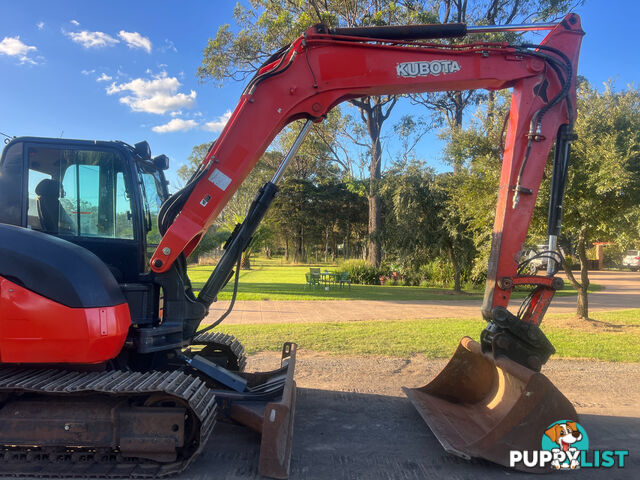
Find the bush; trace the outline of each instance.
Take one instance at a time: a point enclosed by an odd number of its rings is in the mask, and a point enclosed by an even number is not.
[[[569,254],[568,254],[564,256],[566,264],[570,267],[571,271],[579,271],[581,268],[581,263],[578,257],[576,255],[575,257]],[[565,267],[561,267],[561,269],[563,268]]]
[[[436,258],[436,259],[420,267],[419,272],[422,282],[423,282],[431,286],[436,286],[446,288],[452,287],[454,282],[454,274],[453,267],[451,263],[440,258]]]
[[[352,283],[368,285],[380,285],[380,276],[388,275],[389,272],[382,268],[377,268],[364,260],[347,260],[340,266],[339,271],[349,273]]]
[[[468,282],[470,286],[474,287],[483,286],[486,282],[488,271],[488,267],[487,262],[481,261],[483,262],[475,262],[470,272]]]

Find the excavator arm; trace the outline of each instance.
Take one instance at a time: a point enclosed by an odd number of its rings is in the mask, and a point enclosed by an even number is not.
[[[427,26],[329,30],[323,26],[314,27],[269,60],[249,83],[222,133],[204,159],[176,210],[164,227],[164,235],[151,260],[151,268],[157,273],[166,272],[180,254],[189,255],[278,133],[287,125],[298,118],[320,122],[331,108],[344,101],[364,96],[475,89],[513,89],[509,115],[483,313],[488,321],[496,307],[506,309],[518,270],[520,253],[526,236],[549,151],[557,137],[566,143],[575,114],[575,82],[578,54],[583,33],[578,15],[570,14],[554,27],[539,45],[514,46],[503,43],[441,44],[412,42],[405,39],[464,35],[464,26]],[[527,317],[528,323],[539,324],[549,299],[544,295],[531,304],[538,309]],[[556,196],[555,214],[561,209],[561,194]],[[552,288],[550,281],[545,281],[544,292]]]
[[[273,178],[260,189],[245,219],[229,238],[223,255],[196,300],[206,311],[232,275],[232,271],[278,191],[277,183],[313,122],[319,122],[340,102],[365,96],[476,89],[512,89],[491,250],[482,314],[488,323],[478,344],[465,337],[447,366],[429,385],[405,391],[447,451],[468,458],[478,456],[507,465],[509,448],[535,449],[541,434],[531,426],[543,428],[558,418],[576,418],[572,404],[538,371],[555,350],[538,327],[561,280],[554,277],[561,260],[556,250],[576,103],[575,84],[578,54],[583,33],[578,15],[569,14],[559,24],[542,26],[551,30],[539,45],[495,43],[447,44],[415,41],[461,36],[472,31],[472,27],[449,25],[339,29],[316,26],[272,56],[249,82],[225,128],[187,185],[164,204],[158,217],[162,239],[151,259],[151,269],[161,275],[190,254],[278,133],[294,120],[306,120],[301,132]],[[554,141],[556,145],[548,224],[549,244],[547,276],[525,274],[527,259],[520,259],[547,159]],[[279,406],[286,414],[273,435],[263,435],[263,448],[276,453],[262,455],[261,473],[280,478],[287,477],[295,386]],[[534,289],[515,315],[507,309],[515,285],[532,285]],[[199,332],[200,314],[185,322],[184,338],[192,338],[217,325],[227,315]],[[192,367],[206,372],[212,368],[196,358],[184,358]],[[489,32],[493,27],[479,27]]]

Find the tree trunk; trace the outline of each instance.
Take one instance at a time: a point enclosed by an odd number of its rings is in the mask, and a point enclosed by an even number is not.
[[[381,247],[382,240],[381,201],[378,192],[381,175],[382,147],[380,138],[382,125],[388,117],[397,101],[397,96],[372,96],[360,99],[350,101],[360,109],[361,118],[365,122],[371,143],[369,149],[371,158],[369,168],[370,181],[368,194],[369,208],[368,235],[368,261],[377,268],[380,264],[382,256]],[[386,105],[386,111],[382,108]]]
[[[463,116],[465,105],[462,92],[457,91],[453,94],[454,104],[454,127],[456,130],[462,128]],[[459,161],[455,160],[453,165],[454,175],[460,172],[461,165]]]
[[[495,99],[496,95],[495,91],[488,91],[487,94],[487,119],[489,124],[495,114]]]
[[[586,239],[583,231],[579,236],[577,249],[581,264],[581,287],[578,291],[578,296],[577,315],[582,318],[587,319],[589,318],[588,303],[588,288],[590,284],[588,276],[588,261],[586,251]]]
[[[351,223],[347,222],[347,225],[345,243],[344,256],[345,260],[349,259],[350,251],[350,224]]]
[[[301,261],[304,263],[308,262],[307,261],[307,252],[305,248],[304,233],[304,228],[301,228],[300,235],[300,245]]]
[[[250,257],[251,253],[249,252],[244,252],[242,255],[241,265],[241,269],[246,270],[250,270],[251,268],[251,261]]]
[[[337,253],[338,249],[337,242],[335,235],[335,232],[332,232],[331,239],[331,258],[332,262],[335,262],[337,258]]]
[[[285,259],[288,263],[289,259],[289,238],[287,237],[285,237]]]
[[[304,263],[304,244],[301,229],[295,239],[295,246],[293,258],[294,263]]]
[[[381,260],[381,240],[380,236],[381,212],[381,200],[379,196],[375,195],[369,197],[369,221],[368,225],[369,241],[368,261],[375,267],[379,267]]]
[[[579,318],[585,319],[589,319],[588,302],[588,288],[590,284],[590,281],[588,277],[588,261],[586,251],[586,246],[587,242],[586,238],[586,234],[583,228],[580,232],[578,237],[577,248],[578,255],[581,263],[580,282],[577,281],[569,265],[565,261],[565,272],[570,282],[577,291],[578,292],[577,307],[577,311],[576,313]]]
[[[325,243],[324,262],[327,263],[328,263],[329,248],[329,232],[328,228],[325,232]]]
[[[368,259],[370,263],[376,267],[380,267],[381,259],[381,199],[378,194],[379,182],[381,178],[381,172],[382,150],[380,139],[381,118],[380,120],[381,110],[376,104],[367,118],[367,125],[371,140],[371,161],[369,170],[370,178],[368,201],[369,203],[369,218],[368,223],[369,245]]]
[[[454,273],[454,291],[458,293],[462,292],[461,283],[461,269],[459,264],[454,253],[453,248],[449,247],[448,250],[449,257],[453,267]]]

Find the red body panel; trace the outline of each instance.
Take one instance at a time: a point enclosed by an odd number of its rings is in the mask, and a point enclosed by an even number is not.
[[[84,309],[67,307],[24,288],[0,276],[0,363],[57,363],[90,364],[102,363],[115,357],[121,351],[127,336],[130,324],[130,315],[127,303],[114,306]]]

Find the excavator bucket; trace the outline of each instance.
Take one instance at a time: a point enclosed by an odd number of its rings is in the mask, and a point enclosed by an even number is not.
[[[578,420],[576,412],[570,401],[542,374],[531,370],[505,357],[495,359],[482,353],[480,345],[469,337],[464,337],[447,365],[431,382],[420,388],[403,388],[405,393],[433,432],[446,451],[466,459],[483,458],[508,467],[511,450],[540,450],[542,437],[546,428],[555,421],[566,419]],[[535,471],[530,467],[516,468],[530,472]]]

